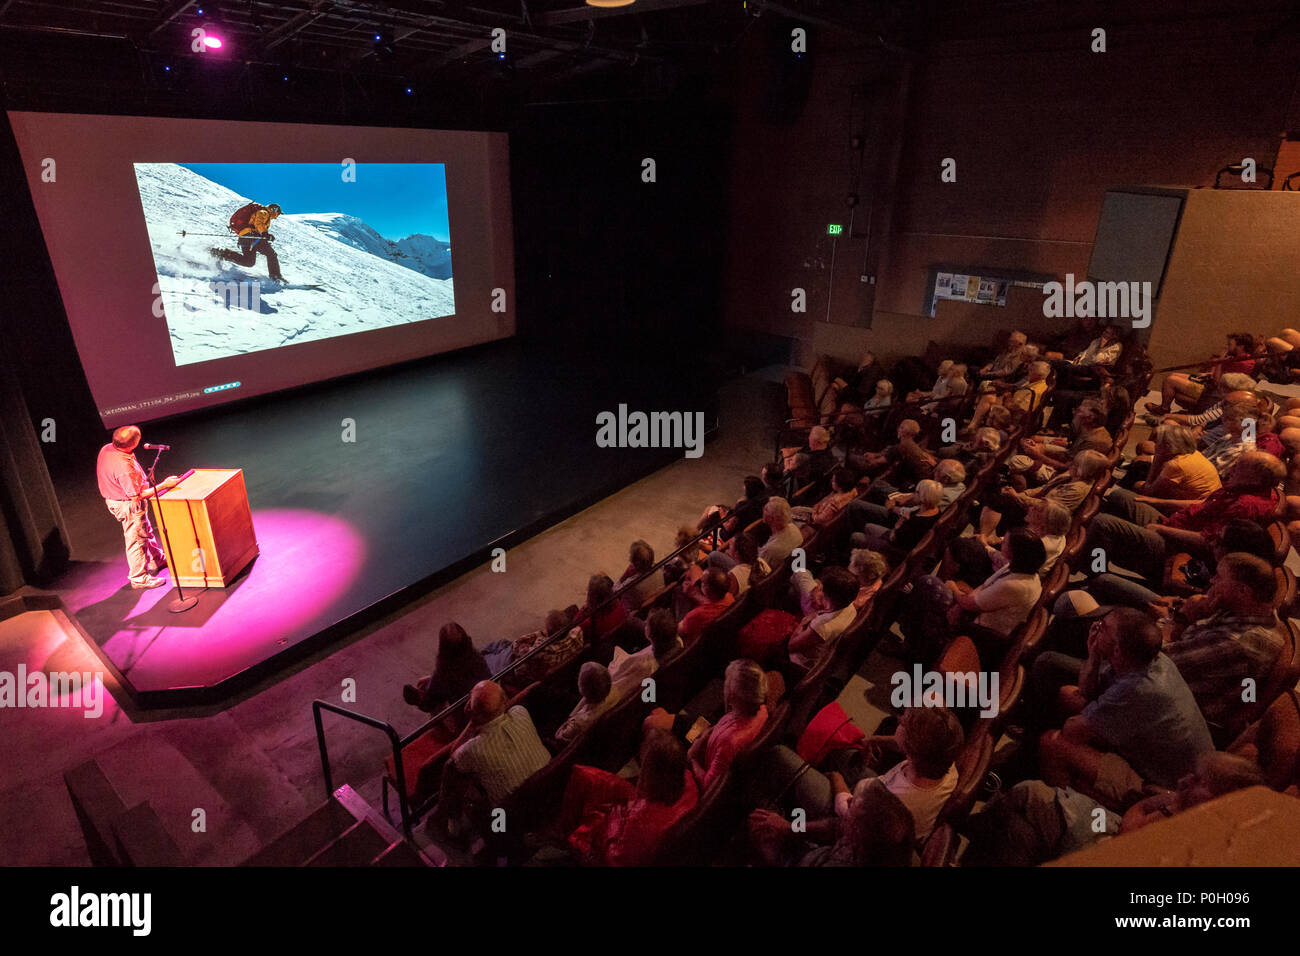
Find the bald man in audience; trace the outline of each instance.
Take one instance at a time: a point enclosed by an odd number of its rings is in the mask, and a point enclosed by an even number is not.
[[[453,752],[442,778],[439,802],[433,821],[446,824],[453,835],[466,824],[465,815],[475,816],[469,806],[476,785],[490,808],[498,806],[526,780],[549,762],[551,756],[541,739],[526,708],[516,705],[507,709],[508,699],[500,684],[489,680],[478,682],[471,691],[467,709],[469,723],[452,746]]]
[[[148,476],[133,454],[143,438],[138,426],[128,425],[113,431],[112,441],[101,448],[97,461],[97,480],[99,490],[109,511],[122,525],[131,588],[148,589],[163,586],[166,582],[155,576],[168,565],[165,556],[154,535],[145,501],[154,496],[155,488],[150,486]],[[161,494],[178,484],[180,479],[174,475],[157,484],[156,491]]]

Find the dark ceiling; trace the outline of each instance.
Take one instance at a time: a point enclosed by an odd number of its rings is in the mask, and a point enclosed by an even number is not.
[[[910,0],[640,0],[623,8],[599,9],[576,0],[301,0],[290,2],[239,0],[0,0],[0,71],[10,106],[61,108],[96,97],[110,110],[114,96],[150,93],[161,107],[187,88],[187,79],[195,70],[223,70],[233,99],[244,99],[269,84],[337,86],[343,95],[372,96],[379,90],[396,93],[509,88],[516,99],[581,98],[599,93],[661,95],[678,90],[690,77],[708,73],[762,19],[793,18],[844,43],[890,48],[901,39],[904,17],[922,5]],[[192,53],[193,30],[204,27],[224,40],[222,50]],[[494,28],[506,31],[506,52],[492,49]]]

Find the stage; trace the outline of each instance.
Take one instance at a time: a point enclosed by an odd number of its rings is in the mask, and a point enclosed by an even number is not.
[[[537,350],[512,340],[178,418],[143,424],[144,442],[171,444],[159,467],[159,478],[197,468],[243,469],[260,554],[228,588],[200,591],[197,607],[177,615],[167,610],[176,588],[130,589],[120,530],[95,490],[93,452],[81,472],[54,476],[55,484],[72,540],[72,566],[52,587],[85,639],[140,709],[216,704],[426,591],[490,560],[494,548],[507,549],[684,454],[681,449],[596,447],[597,414],[626,404],[630,409],[703,412],[710,433],[717,419],[713,375],[682,376],[671,359],[583,356],[566,349]],[[347,420],[354,424],[355,441],[347,441]],[[146,467],[153,453],[139,451]]]

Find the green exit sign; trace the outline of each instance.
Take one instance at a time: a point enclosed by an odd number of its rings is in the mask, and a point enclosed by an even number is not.
[[[827,231],[828,235],[837,236],[843,234],[843,226],[840,224],[828,224]]]

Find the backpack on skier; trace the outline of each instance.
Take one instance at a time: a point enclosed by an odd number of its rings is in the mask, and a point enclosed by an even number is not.
[[[261,203],[251,202],[236,210],[230,217],[228,224],[229,228],[237,234],[250,226],[252,215],[258,210],[262,208]]]

